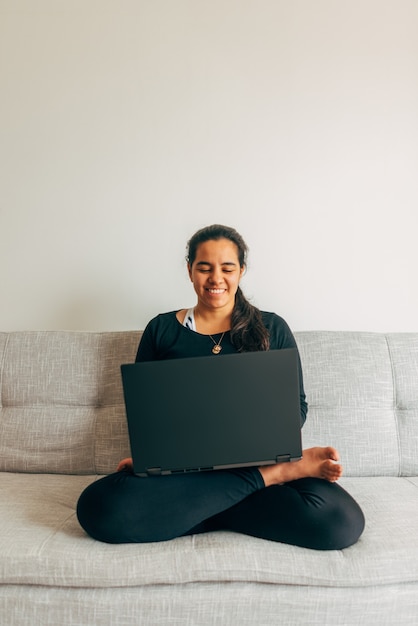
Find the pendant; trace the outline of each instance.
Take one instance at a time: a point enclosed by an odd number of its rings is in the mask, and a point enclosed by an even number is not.
[[[223,338],[225,334],[225,332],[223,332],[221,337],[218,343],[216,343],[215,339],[210,335],[211,340],[213,341],[214,345],[212,348],[212,353],[216,355],[220,353],[222,349],[221,343]]]

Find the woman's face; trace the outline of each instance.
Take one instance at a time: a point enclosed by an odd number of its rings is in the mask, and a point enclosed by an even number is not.
[[[210,240],[202,243],[198,246],[193,264],[188,266],[189,274],[198,298],[198,306],[208,309],[225,309],[228,313],[232,311],[235,300],[235,295],[245,267],[240,267],[237,248],[236,244],[227,239],[223,238],[218,240]]]

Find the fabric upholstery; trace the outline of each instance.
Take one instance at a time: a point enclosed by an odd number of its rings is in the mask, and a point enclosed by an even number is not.
[[[1,473],[0,478],[1,504],[0,515],[0,582],[4,584],[23,584],[66,587],[100,588],[122,586],[190,584],[197,582],[248,582],[346,588],[361,585],[410,583],[418,580],[418,542],[411,542],[411,537],[418,537],[418,485],[407,478],[392,478],[384,477],[343,479],[341,483],[367,512],[367,527],[358,543],[343,551],[320,552],[266,541],[228,532],[211,533],[180,538],[171,541],[146,544],[108,545],[89,538],[79,526],[75,514],[76,503],[81,490],[93,480],[94,476],[77,476]]]
[[[397,623],[416,624],[418,611],[418,334],[391,334],[336,332],[300,332],[296,336],[302,360],[309,411],[303,434],[303,445],[334,445],[340,450],[345,471],[341,483],[362,506],[367,525],[358,543],[343,551],[319,552],[225,532],[202,534],[160,543],[112,546],[91,540],[78,525],[75,509],[79,494],[91,482],[114,470],[120,459],[130,455],[119,365],[133,361],[141,333],[30,332],[26,333],[0,333],[0,624],[31,625],[121,626],[125,624],[201,626],[228,626],[284,624],[389,625]]]
[[[309,404],[308,419],[303,431],[303,446],[332,444],[339,449],[347,476],[381,476],[418,475],[418,336],[414,334],[387,334],[336,332],[308,332],[296,334],[303,365],[305,387]]]
[[[7,471],[67,473],[108,473],[113,471],[120,459],[130,455],[122,390],[120,379],[120,364],[134,361],[140,333],[105,333],[29,332],[21,333],[0,334],[1,371],[0,440],[0,470]]]
[[[0,589],[0,623],[24,626],[55,626],[59,624],[82,626],[246,626],[394,626],[400,624],[415,626],[417,610],[413,584],[349,588],[351,589],[243,583],[219,583],[193,583],[181,586],[152,585],[138,588],[129,587],[90,589],[75,588],[7,586]]]
[[[0,446],[0,469],[8,471],[68,473],[108,473],[114,469],[119,459],[130,455],[120,375],[120,364],[134,360],[140,332],[98,333],[42,332],[0,334],[1,371]],[[308,419],[303,431],[303,440],[305,447],[315,444],[332,444],[340,450],[347,476],[418,475],[418,337],[412,334],[385,335],[369,333],[329,332],[296,333],[303,364],[305,387],[309,404]]]

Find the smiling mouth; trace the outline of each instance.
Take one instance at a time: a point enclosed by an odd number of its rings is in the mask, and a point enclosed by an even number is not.
[[[212,294],[221,294],[225,292],[227,290],[223,289],[212,289],[208,288],[207,291]]]

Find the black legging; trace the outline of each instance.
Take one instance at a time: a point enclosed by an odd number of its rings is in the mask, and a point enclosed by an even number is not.
[[[359,506],[346,491],[337,484],[314,478],[307,478],[265,488],[260,472],[255,468],[141,478],[127,471],[111,474],[89,485],[80,496],[77,513],[80,524],[91,537],[109,543],[136,543],[168,540],[180,536],[216,530],[229,530],[274,541],[321,550],[342,549],[356,542],[364,529],[364,516]]]

